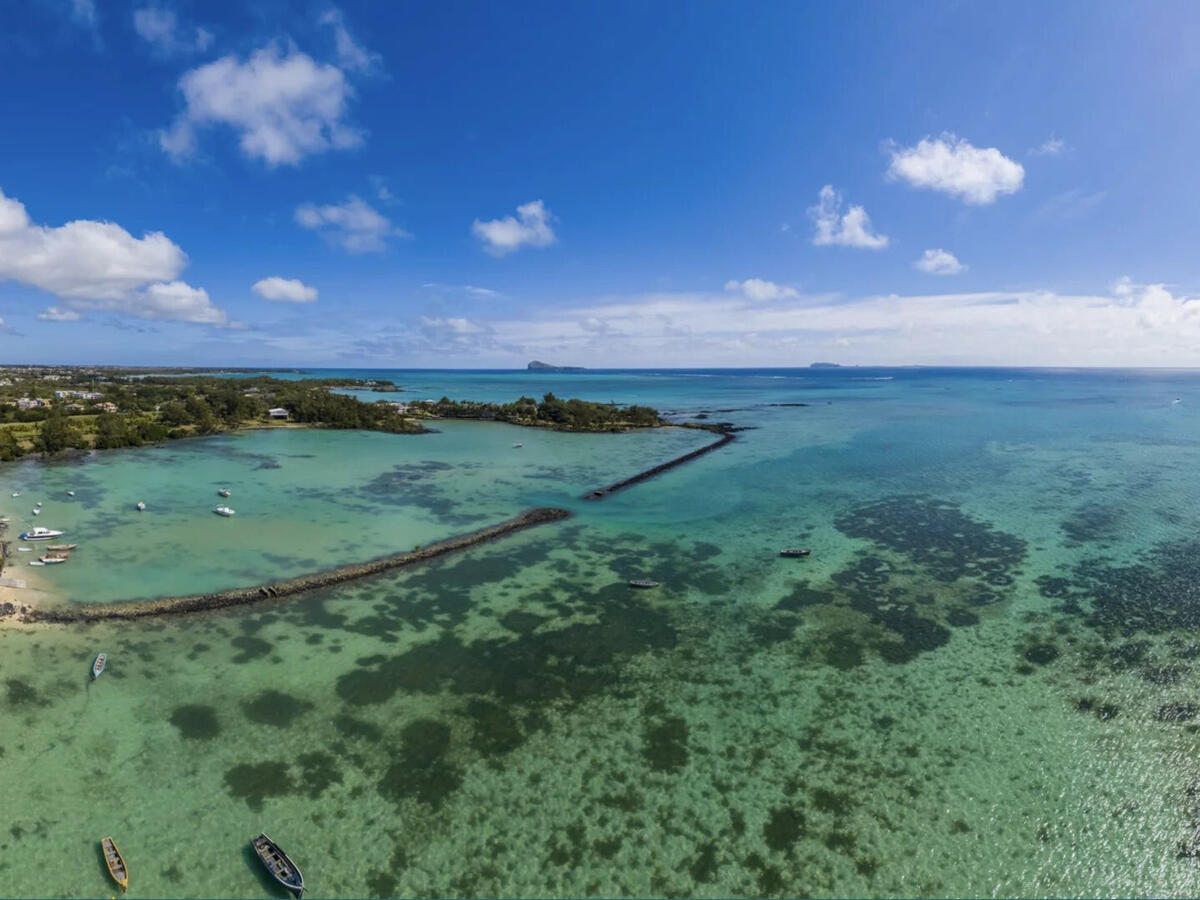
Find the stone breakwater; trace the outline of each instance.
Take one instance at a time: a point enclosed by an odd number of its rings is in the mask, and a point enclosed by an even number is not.
[[[645,470],[623,480],[589,492],[582,498],[586,500],[599,500],[613,493],[656,476],[664,472],[725,446],[734,440],[736,436],[732,430],[720,429],[721,437],[714,442]],[[713,427],[712,431],[719,431]]]
[[[470,533],[456,536],[409,551],[311,574],[258,586],[232,589],[213,593],[102,605],[83,605],[55,608],[22,608],[19,612],[9,604],[0,605],[0,616],[18,614],[23,622],[66,624],[107,620],[127,620],[204,612],[288,597],[418,563],[493,541],[518,531],[568,518],[572,513],[560,508],[542,507],[527,510],[515,517]]]

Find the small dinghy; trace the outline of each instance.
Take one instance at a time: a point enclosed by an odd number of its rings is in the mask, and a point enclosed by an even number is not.
[[[302,874],[296,865],[280,847],[263,832],[251,841],[252,847],[272,877],[280,884],[294,894],[296,898],[301,898],[305,888]]]
[[[803,548],[787,548],[779,551],[779,555],[782,557],[808,557],[811,553],[811,549]]]
[[[68,496],[73,497],[75,496],[75,491],[71,490],[69,490],[66,492]]]
[[[48,550],[58,552],[68,552],[76,549],[78,545],[73,543],[69,543],[67,544],[56,544],[48,545]]]
[[[20,497],[21,493],[18,491],[14,491],[16,492],[12,492],[11,496],[14,498]]]
[[[40,560],[31,560],[28,564],[32,566],[40,567],[46,565]]]
[[[33,548],[29,547],[17,547],[18,551],[23,552],[32,552]]]
[[[105,670],[107,656],[103,651],[96,656],[92,668],[92,676],[93,680],[98,677]]]
[[[513,446],[514,449],[520,449],[524,447],[524,443],[514,443]]]
[[[231,492],[228,488],[223,488],[218,490],[219,496],[227,498],[231,496]]]
[[[145,502],[139,501],[136,505],[136,509],[139,511],[143,511],[147,508]]]
[[[235,510],[227,506],[219,506],[214,509],[215,514],[225,517],[230,517],[235,515]]]
[[[660,582],[648,579],[635,579],[628,581],[628,586],[635,588],[652,588],[660,586]]]
[[[38,558],[43,565],[50,565],[59,564],[67,562],[69,558],[69,554],[48,554]]]
[[[41,509],[40,507],[36,507],[32,510],[32,514],[36,516],[40,515]]]
[[[128,887],[129,875],[127,866],[112,837],[104,837],[100,842],[106,865],[111,876],[124,892]]]

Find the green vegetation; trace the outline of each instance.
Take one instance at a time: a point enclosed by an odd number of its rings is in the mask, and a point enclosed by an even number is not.
[[[512,404],[497,404],[450,400],[444,397],[436,403],[418,402],[410,405],[410,410],[440,417],[496,420],[524,426],[546,427],[569,431],[617,431],[632,428],[656,427],[662,423],[657,410],[643,406],[621,406],[574,399],[564,400],[548,392],[540,402],[530,397],[522,397]]]
[[[563,400],[548,392],[540,402],[527,396],[508,404],[451,401],[399,403],[382,400],[366,402],[335,390],[343,387],[382,393],[402,390],[394,384],[372,380],[338,379],[291,380],[248,372],[242,377],[222,377],[204,372],[68,367],[0,367],[0,462],[31,453],[51,455],[73,450],[122,448],[249,427],[285,427],[289,424],[340,429],[356,429],[415,434],[426,431],[420,420],[432,417],[484,419],[568,431],[615,431],[661,425],[657,411],[648,407],[597,403],[575,399]],[[273,418],[268,411],[276,407],[288,411],[285,422]]]

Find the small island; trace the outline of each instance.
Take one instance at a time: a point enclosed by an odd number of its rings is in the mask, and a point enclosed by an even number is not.
[[[531,371],[551,373],[577,373],[586,371],[585,367],[571,366],[561,366],[549,364],[538,360],[533,360],[527,364],[527,370]]]
[[[810,364],[809,368],[816,369],[824,369],[841,368],[841,364],[830,362],[817,361]]]

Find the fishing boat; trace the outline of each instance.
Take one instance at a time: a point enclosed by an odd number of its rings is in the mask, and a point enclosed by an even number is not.
[[[78,545],[73,543],[69,543],[67,544],[57,544],[49,545],[47,549],[51,551],[66,552],[76,549]]]
[[[112,837],[104,837],[100,842],[106,865],[111,876],[124,892],[128,887],[129,875],[127,866]]]
[[[233,508],[226,506],[218,506],[213,510],[217,514],[226,517],[230,517],[235,515],[235,511]]]
[[[808,557],[811,553],[811,549],[803,548],[787,548],[779,551],[779,555],[782,557]]]
[[[50,565],[59,564],[67,562],[69,558],[69,554],[47,554],[40,557],[40,562],[44,565]]]
[[[633,579],[628,581],[628,586],[636,588],[652,588],[660,586],[660,582],[648,579]]]
[[[297,866],[279,846],[263,832],[251,840],[252,847],[272,877],[280,884],[293,893],[298,900],[302,897],[305,888],[302,874]]]
[[[218,495],[227,498],[231,496],[231,492],[228,488],[223,488],[218,490]]]
[[[27,541],[38,541],[49,540],[61,536],[64,532],[60,530],[56,530],[42,527],[35,527],[30,530],[19,535],[20,539]]]
[[[107,658],[106,653],[100,652],[95,659],[92,668],[92,675],[93,679],[97,678],[104,670]]]
[[[139,501],[136,505],[136,509],[139,511],[143,511],[147,508],[145,502]]]
[[[524,443],[514,443],[513,446],[514,449],[520,449],[524,447]]]

